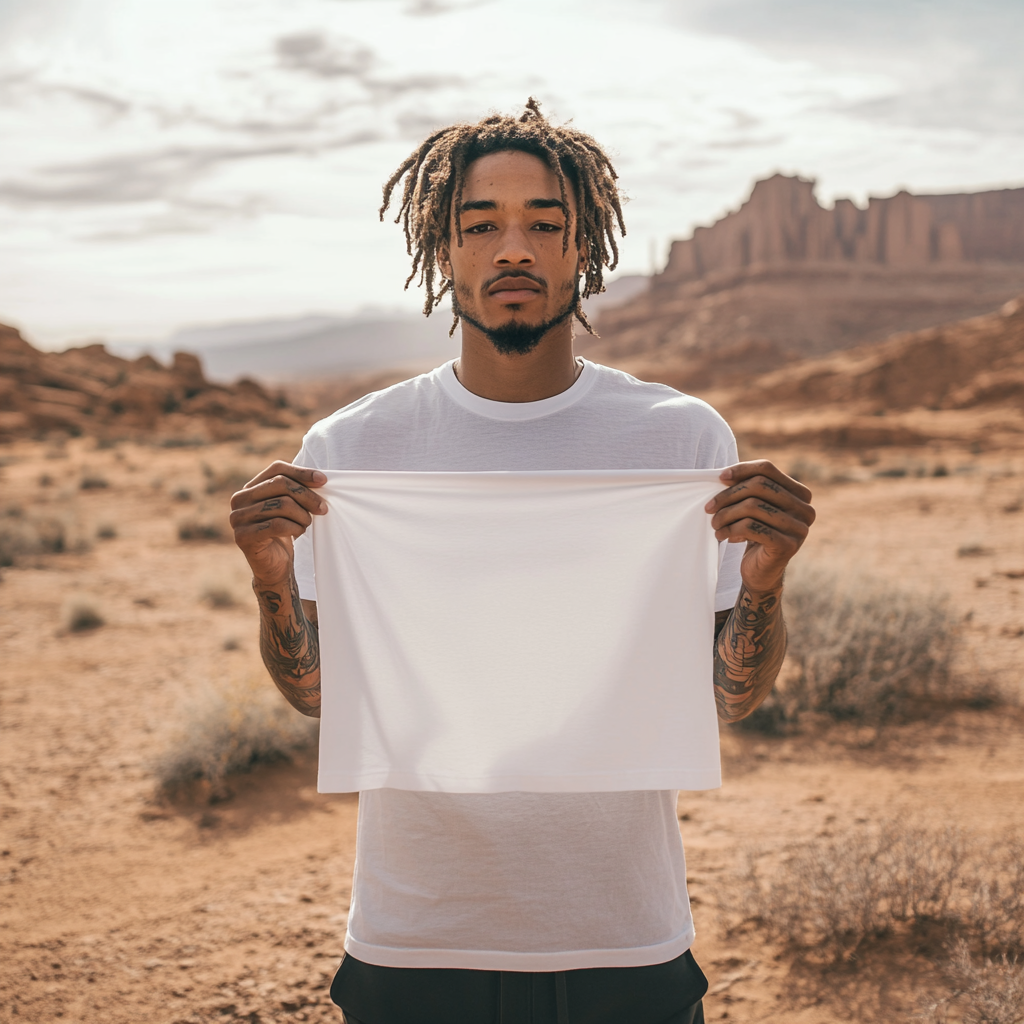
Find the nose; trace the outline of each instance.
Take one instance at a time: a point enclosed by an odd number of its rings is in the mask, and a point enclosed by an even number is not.
[[[535,264],[535,257],[526,232],[519,225],[510,225],[504,231],[494,254],[494,265],[501,268],[526,267]]]

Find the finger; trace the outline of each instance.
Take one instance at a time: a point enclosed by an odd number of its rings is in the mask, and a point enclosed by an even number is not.
[[[233,529],[245,524],[276,518],[288,518],[305,528],[312,522],[312,516],[305,508],[288,495],[272,497],[258,503],[234,510],[230,513],[229,521]]]
[[[264,469],[246,484],[246,489],[276,476],[287,476],[299,483],[313,487],[322,486],[328,479],[322,471],[299,466],[278,460]]]
[[[725,506],[715,513],[711,520],[712,529],[718,530],[732,523],[748,518],[758,521],[781,532],[805,538],[809,530],[809,525],[797,516],[781,509],[759,498],[751,497],[737,503]]]
[[[716,540],[737,543],[745,541],[762,546],[774,558],[787,561],[799,550],[803,539],[782,532],[751,518],[744,518],[715,531]]]
[[[733,504],[738,504],[751,498],[763,501],[792,515],[809,525],[813,524],[816,514],[813,507],[772,479],[761,474],[743,480],[717,494],[705,507],[706,511],[713,512]]]
[[[720,476],[724,482],[735,483],[757,476],[763,476],[775,482],[804,502],[810,502],[813,494],[806,486],[783,472],[769,460],[756,460],[736,464],[723,470]]]
[[[232,495],[230,504],[233,509],[239,509],[278,497],[288,495],[313,514],[324,514],[327,510],[327,504],[316,492],[287,475],[280,474],[254,485],[250,484],[241,490]]]
[[[275,537],[286,537],[297,538],[305,532],[305,528],[292,520],[281,518],[277,518],[242,525],[234,530],[236,543],[253,538],[267,539]]]

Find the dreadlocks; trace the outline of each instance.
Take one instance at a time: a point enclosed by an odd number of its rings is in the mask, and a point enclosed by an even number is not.
[[[590,334],[594,333],[583,311],[580,299],[603,292],[603,266],[614,270],[618,261],[618,249],[614,235],[616,225],[624,236],[625,232],[616,172],[607,155],[592,137],[568,125],[553,126],[541,112],[539,103],[531,96],[519,118],[494,114],[475,124],[459,124],[434,132],[403,162],[383,187],[382,222],[398,183],[405,177],[400,210],[394,222],[402,224],[413,269],[405,283],[407,289],[419,273],[418,284],[426,287],[424,314],[429,316],[452,286],[448,279],[435,291],[438,251],[450,242],[451,209],[460,210],[466,170],[474,160],[491,153],[508,150],[524,151],[542,159],[558,177],[561,201],[568,213],[566,177],[571,181],[578,204],[575,226],[568,215],[563,235],[563,255],[568,249],[572,229],[577,248],[585,252],[584,286],[577,296],[574,314]],[[456,244],[462,245],[461,216],[455,215]],[[454,333],[460,317],[456,314],[450,334]]]

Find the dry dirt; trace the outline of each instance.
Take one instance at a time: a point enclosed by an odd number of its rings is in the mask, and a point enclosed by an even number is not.
[[[110,523],[118,534],[81,552],[34,556],[0,572],[0,636],[3,648],[0,882],[0,1020],[30,1022],[340,1021],[326,990],[342,950],[354,846],[356,798],[317,795],[312,757],[234,778],[228,801],[160,801],[151,770],[188,698],[219,680],[261,673],[255,639],[255,611],[242,558],[229,543],[179,541],[178,522],[220,513],[227,491],[207,495],[202,463],[230,480],[297,449],[297,435],[267,430],[247,443],[180,449],[125,444],[104,450],[85,438],[58,445],[21,441],[3,450],[1,506],[65,510],[88,536]],[[751,844],[771,848],[899,815],[937,826],[953,821],[983,834],[1019,823],[1024,798],[1024,721],[1016,709],[954,711],[894,730],[878,743],[839,728],[774,740],[732,731],[724,737],[726,781],[721,791],[681,795],[680,809],[699,935],[695,952],[711,979],[708,1019],[803,1024],[844,1020],[910,1020],[922,999],[941,984],[929,950],[919,954],[895,940],[869,948],[856,962],[827,970],[765,943],[753,929],[727,938],[715,904]],[[913,476],[918,456],[889,451],[875,467],[834,463],[812,452],[785,451],[778,460],[827,481],[816,486],[819,521],[801,558],[825,559],[910,586],[948,590],[968,623],[968,667],[1020,697],[1024,627],[1024,460],[944,452],[949,476]],[[107,624],[85,632],[66,632],[61,619],[75,595],[88,597]],[[232,591],[236,604],[213,609],[201,596],[212,587]],[[870,476],[880,464],[911,469],[903,478]],[[108,483],[82,490],[84,474]]]

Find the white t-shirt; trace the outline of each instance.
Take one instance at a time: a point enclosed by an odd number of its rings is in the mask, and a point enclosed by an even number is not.
[[[356,861],[346,950],[358,959],[382,966],[548,971],[661,963],[683,954],[694,939],[674,791],[455,794],[378,789],[360,795]],[[726,422],[707,404],[662,385],[641,382],[619,371],[586,361],[578,378],[566,392],[535,403],[494,403],[464,389],[450,364],[361,399],[313,426],[295,463],[324,470],[489,471],[721,468],[737,461],[735,442]],[[720,574],[715,609],[731,609],[739,592],[742,545],[728,545]],[[309,534],[295,541],[295,569],[301,598],[316,600]]]

